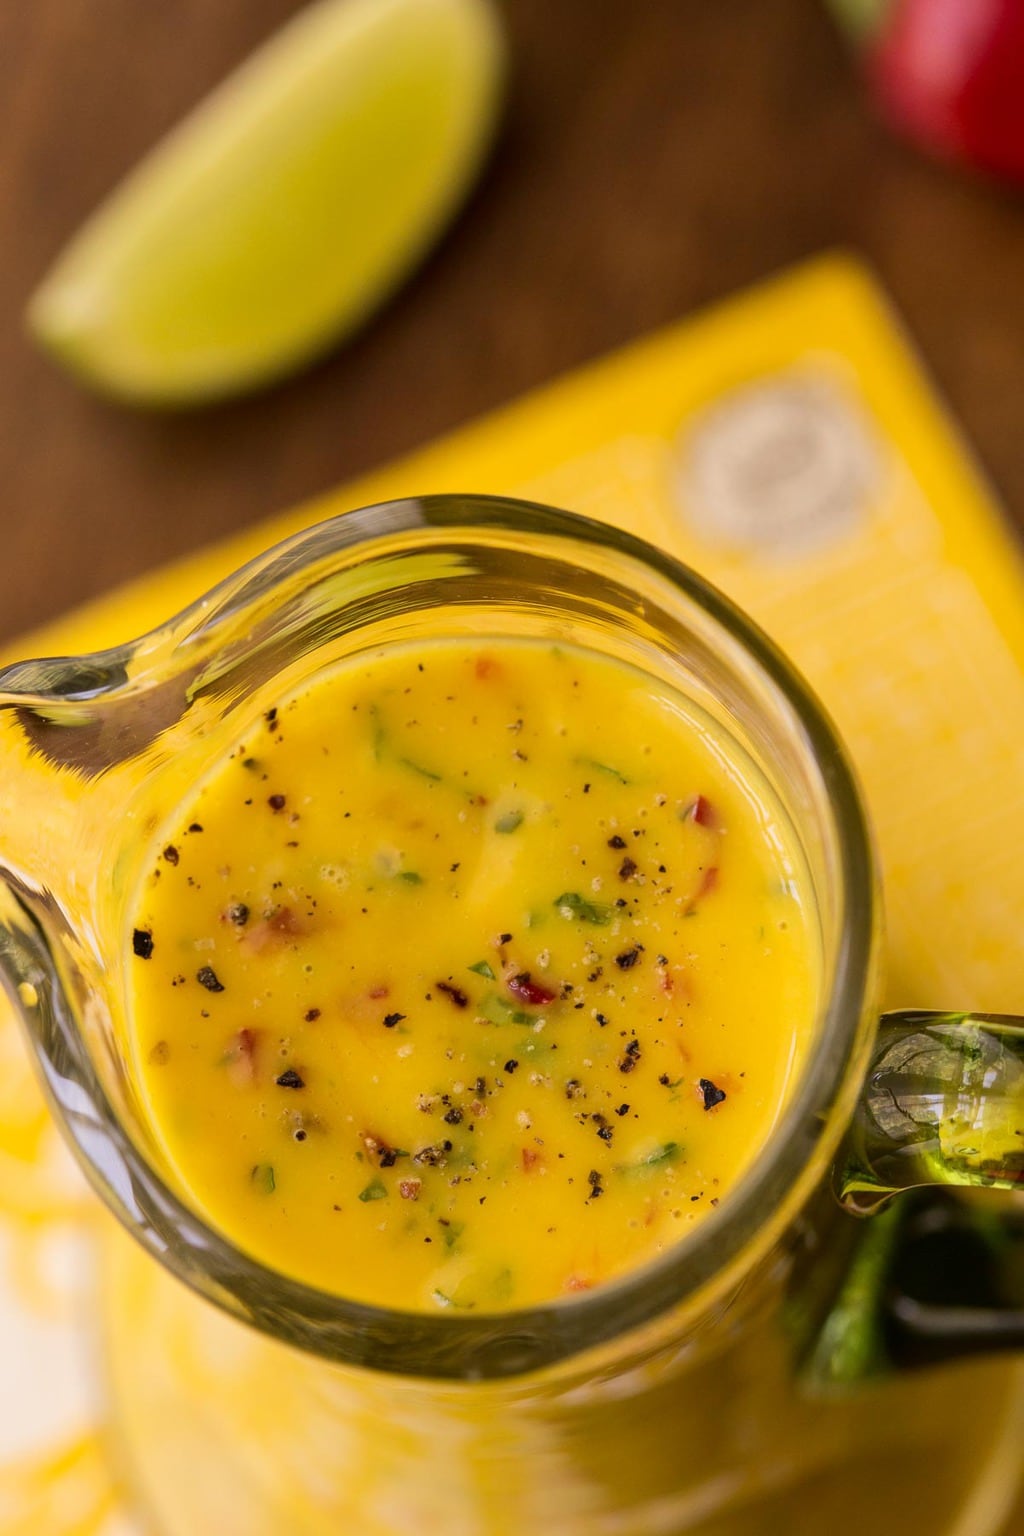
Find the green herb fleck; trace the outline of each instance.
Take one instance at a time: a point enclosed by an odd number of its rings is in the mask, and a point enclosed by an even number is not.
[[[419,885],[423,884],[423,878],[418,872],[409,870],[403,870],[398,872],[398,878],[410,885]]]
[[[581,921],[596,925],[607,925],[613,916],[611,907],[590,902],[576,892],[565,892],[552,903],[564,917],[573,917]]]
[[[613,778],[624,786],[628,786],[630,781],[621,771],[612,766],[589,757],[577,757],[576,762],[581,766],[587,767]]]
[[[522,811],[514,810],[505,813],[497,819],[493,826],[496,833],[507,834],[515,832],[522,824],[524,816]]]
[[[488,994],[479,1007],[479,1016],[494,1024],[510,1023],[520,1025],[533,1025],[536,1021],[535,1016],[523,1010],[515,1008],[513,1004],[499,994]]]
[[[442,775],[406,757],[400,757],[398,761],[400,765],[405,767],[431,782],[442,783]]]
[[[642,1174],[677,1159],[682,1150],[679,1144],[675,1142],[667,1142],[636,1162],[619,1166],[617,1171],[626,1174]]]
[[[269,1195],[275,1192],[276,1186],[275,1170],[271,1164],[257,1164],[252,1168],[250,1177],[253,1185],[259,1189],[262,1194]]]
[[[372,724],[372,743],[375,762],[381,762],[387,742],[387,735],[376,706],[371,704],[369,711]]]
[[[367,1203],[385,1198],[387,1194],[386,1186],[380,1180],[374,1179],[357,1195],[360,1202]]]
[[[495,980],[495,974],[489,963],[485,959],[469,966],[468,969],[473,972],[491,980]]]
[[[513,1271],[507,1267],[503,1267],[496,1272],[491,1287],[492,1299],[498,1301],[508,1301],[514,1293],[515,1285]]]

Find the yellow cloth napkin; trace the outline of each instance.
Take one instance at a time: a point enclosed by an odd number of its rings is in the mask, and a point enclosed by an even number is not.
[[[894,1005],[1023,1009],[1024,835],[1024,572],[1020,552],[871,280],[855,261],[831,256],[573,375],[401,462],[92,604],[7,650],[9,656],[87,650],[130,638],[179,608],[268,543],[328,515],[387,497],[445,491],[501,492],[549,502],[627,527],[695,565],[754,615],[803,669],[846,736],[865,789],[881,852],[889,930],[888,999]],[[15,1536],[125,1536],[132,1530],[102,1451],[102,1411],[89,1334],[91,1201],[48,1126],[6,1008],[0,1017],[0,1306],[0,1530]]]

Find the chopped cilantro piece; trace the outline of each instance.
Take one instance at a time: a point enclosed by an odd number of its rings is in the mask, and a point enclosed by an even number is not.
[[[590,768],[614,779],[625,787],[631,782],[621,771],[612,766],[589,757],[579,757],[575,760],[579,765]]]
[[[619,1165],[615,1171],[628,1175],[644,1174],[668,1163],[673,1162],[679,1157],[682,1151],[680,1144],[673,1142],[668,1142],[651,1151],[648,1155],[632,1163]]]
[[[366,1203],[386,1198],[387,1190],[382,1181],[375,1179],[364,1188],[358,1195],[360,1202]]]
[[[406,757],[400,757],[397,762],[429,781],[437,783],[442,782],[442,775]]]
[[[563,916],[576,918],[581,921],[596,925],[607,925],[611,920],[613,909],[607,906],[590,902],[576,892],[565,892],[557,898],[553,904]]]
[[[510,1023],[520,1025],[533,1025],[536,1021],[536,1016],[514,1006],[510,1001],[498,994],[488,994],[479,1007],[479,1015],[490,1022],[497,1024]]]

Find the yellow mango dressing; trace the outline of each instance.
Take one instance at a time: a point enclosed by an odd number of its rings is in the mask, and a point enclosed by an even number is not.
[[[624,664],[572,646],[499,638],[396,646],[340,664],[254,721],[159,834],[132,912],[130,1015],[134,1063],[153,1128],[191,1201],[230,1241],[268,1266],[336,1295],[399,1309],[497,1311],[549,1301],[600,1285],[657,1257],[702,1222],[759,1155],[786,1102],[810,1042],[820,980],[818,942],[797,847],[779,805],[736,747],[689,701]]]

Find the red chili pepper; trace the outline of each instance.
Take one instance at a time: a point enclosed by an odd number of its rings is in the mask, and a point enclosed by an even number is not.
[[[941,157],[965,162],[997,175],[1024,182],[1024,0],[890,0],[876,29],[868,33],[865,60],[870,83],[886,115],[904,131]]]
[[[510,977],[506,984],[509,991],[519,1001],[529,1006],[537,1007],[546,1005],[555,1001],[557,995],[533,980],[527,971]]]

